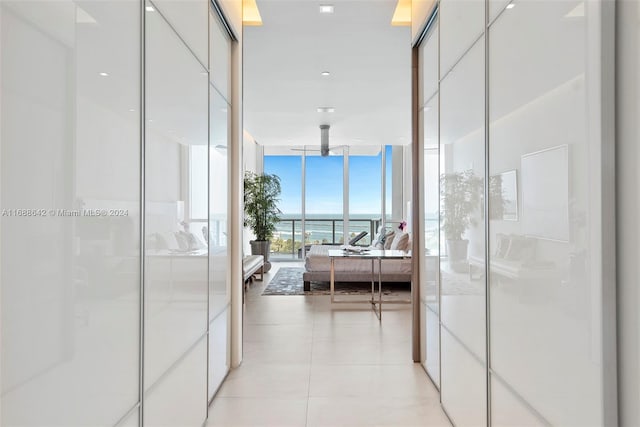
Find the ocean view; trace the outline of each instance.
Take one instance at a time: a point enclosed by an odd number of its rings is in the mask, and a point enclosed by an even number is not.
[[[317,214],[308,216],[305,222],[306,234],[305,244],[344,243],[343,230],[343,222],[340,214]],[[301,214],[288,214],[281,216],[281,222],[277,224],[276,231],[272,240],[272,252],[277,253],[286,253],[295,255],[296,251],[302,247],[302,229]],[[381,218],[371,214],[352,214],[349,221],[349,236],[348,240],[362,231],[368,231],[367,235],[358,242],[359,245],[370,245],[372,237],[374,236]],[[425,247],[434,252],[438,252],[438,218],[428,217],[425,222],[424,230],[425,236]],[[397,223],[387,223],[387,227],[397,227]],[[291,238],[295,234],[295,241]]]
[[[323,243],[344,243],[342,214],[310,214],[306,216],[305,225],[306,242],[314,244]],[[278,223],[274,239],[280,239],[285,242],[292,239],[294,233],[296,242],[302,242],[302,229],[301,214],[282,214],[280,223]],[[379,214],[352,214],[349,219],[349,233],[351,237],[363,231],[370,233],[363,240],[363,242],[370,242],[372,226],[374,231],[381,218]]]

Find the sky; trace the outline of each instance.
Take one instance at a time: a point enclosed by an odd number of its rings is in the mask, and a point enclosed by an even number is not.
[[[306,156],[306,210],[307,214],[334,214],[338,217],[342,217],[343,206],[343,156]],[[381,155],[376,156],[349,156],[349,204],[350,214],[370,214],[374,217],[379,217],[381,209],[381,191],[380,187],[381,175]],[[281,199],[279,206],[284,214],[300,214],[301,210],[302,174],[302,156],[270,156],[266,155],[264,159],[264,173],[275,174],[281,178],[282,188]],[[389,194],[391,187],[391,147],[387,145],[387,172],[386,181]],[[388,198],[387,209],[390,210],[390,198],[388,194]]]

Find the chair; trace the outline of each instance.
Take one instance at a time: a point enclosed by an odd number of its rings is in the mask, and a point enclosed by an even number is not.
[[[353,237],[353,238],[349,240],[348,244],[352,246],[354,245],[368,234],[368,232],[366,231],[362,231],[357,235]]]

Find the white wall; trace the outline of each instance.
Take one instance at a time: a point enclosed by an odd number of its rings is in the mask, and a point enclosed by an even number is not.
[[[640,319],[638,315],[640,304],[640,294],[638,283],[640,275],[639,260],[640,229],[638,225],[640,175],[637,168],[640,163],[640,150],[638,146],[640,139],[640,84],[638,76],[640,75],[640,3],[634,0],[617,1],[616,28],[617,49],[616,74],[617,88],[616,92],[617,138],[617,219],[618,329],[619,351],[618,355],[619,407],[619,426],[630,427],[640,425]]]
[[[262,153],[264,150],[247,131],[243,131],[243,159],[244,171],[250,171],[256,173],[261,173],[263,166]]]
[[[243,279],[242,273],[244,204],[243,199],[243,156],[242,152],[243,136],[243,106],[242,102],[243,96],[243,52],[242,45],[243,41],[242,22],[242,0],[221,0],[220,3],[229,24],[236,38],[231,50],[231,102],[233,106],[231,117],[230,150],[230,214],[229,230],[230,240],[229,244],[231,292],[231,322],[230,326],[231,342],[231,367],[237,367],[242,361],[242,329]]]

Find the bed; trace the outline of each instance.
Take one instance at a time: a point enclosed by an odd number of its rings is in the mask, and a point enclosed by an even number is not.
[[[330,282],[330,260],[328,256],[328,251],[338,247],[327,245],[312,245],[307,255],[305,262],[305,272],[303,273],[304,291],[310,291],[310,281]],[[371,261],[364,259],[335,259],[335,278],[336,282],[371,282]],[[411,282],[411,259],[405,259],[401,260],[383,260],[381,277],[383,282]],[[377,280],[378,266],[377,261],[374,265],[374,272]]]

